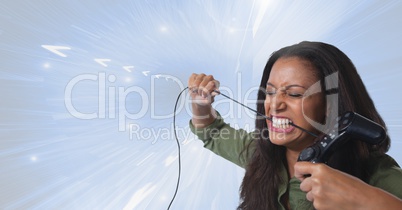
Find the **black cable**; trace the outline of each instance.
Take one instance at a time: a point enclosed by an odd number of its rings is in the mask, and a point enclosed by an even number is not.
[[[269,117],[261,113],[260,113],[257,111],[241,103],[234,99],[233,99],[226,95],[216,90],[212,91],[223,96],[229,99],[242,106],[250,110],[263,117],[269,120],[270,121],[271,121],[273,120]]]
[[[264,114],[260,113],[257,111],[237,101],[222,93],[216,90],[214,90],[214,92],[219,94],[237,103],[261,116],[271,121],[272,123],[272,119]],[[317,135],[297,125],[292,122],[290,122],[289,125],[291,125],[307,133],[316,138],[318,137]]]
[[[171,201],[167,209],[169,210],[177,194],[179,186],[181,175],[181,152],[180,143],[178,139],[178,137],[176,131],[176,117],[177,105],[181,95],[188,87],[187,87],[183,89],[179,94],[176,101],[173,114],[173,120],[174,134],[175,136],[178,149],[178,168],[179,166],[178,175],[177,183],[176,187],[175,192]]]

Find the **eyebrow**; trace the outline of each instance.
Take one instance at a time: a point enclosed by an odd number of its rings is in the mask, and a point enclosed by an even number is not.
[[[308,89],[304,87],[305,86],[294,84],[286,86],[285,85],[285,89],[288,89],[292,87],[299,87],[304,89]],[[276,88],[275,85],[271,84],[273,83],[267,82],[266,86],[267,85],[268,87],[268,85],[273,87]]]

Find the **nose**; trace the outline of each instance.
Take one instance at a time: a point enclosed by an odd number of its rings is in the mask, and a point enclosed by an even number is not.
[[[269,108],[271,112],[276,112],[285,110],[286,108],[285,94],[281,92],[279,92],[276,94],[271,96],[267,96],[266,101],[266,106],[268,105]]]

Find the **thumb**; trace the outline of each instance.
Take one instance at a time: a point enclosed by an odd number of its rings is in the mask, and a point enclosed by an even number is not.
[[[306,177],[306,175],[311,175],[313,171],[314,163],[303,161],[299,162],[295,162],[297,163],[294,165],[294,172],[295,172],[294,176],[301,181],[303,181]]]

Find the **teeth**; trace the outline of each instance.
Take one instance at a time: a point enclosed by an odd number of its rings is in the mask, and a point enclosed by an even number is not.
[[[293,122],[292,121],[286,118],[280,118],[272,117],[272,121],[273,127],[279,128],[286,129],[290,127],[289,123]]]

